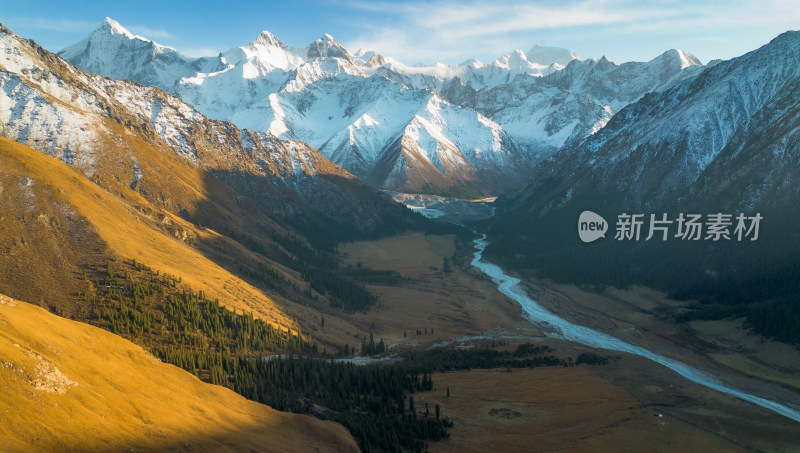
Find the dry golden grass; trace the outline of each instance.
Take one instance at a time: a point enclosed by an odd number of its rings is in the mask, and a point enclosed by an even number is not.
[[[576,452],[620,451],[677,452],[744,451],[742,448],[719,437],[669,416],[658,418],[653,410],[646,409],[620,388],[592,374],[582,367],[550,367],[531,370],[480,370],[435,374],[435,392],[415,395],[415,407],[423,416],[425,400],[432,409],[439,402],[443,413],[453,418],[455,425],[448,440],[429,445],[432,452],[499,451],[553,451]],[[446,387],[450,387],[451,397],[446,397]]]
[[[123,200],[91,182],[77,169],[23,145],[0,137],[0,162],[5,173],[28,176],[37,184],[46,186],[55,200],[69,205],[82,217],[86,219],[97,234],[113,254],[142,262],[156,270],[182,278],[183,283],[196,290],[201,290],[213,298],[219,298],[221,303],[240,312],[247,310],[278,326],[295,328],[297,324],[276,301],[216,264],[184,242],[152,227],[153,219],[142,211],[157,211],[134,191],[129,191],[127,200]],[[220,238],[214,231],[197,228],[176,216],[164,213],[174,223],[198,236],[200,240],[214,241]]]
[[[0,403],[0,451],[358,451],[355,442],[342,426],[304,416],[278,412],[258,403],[249,401],[227,389],[203,383],[187,372],[161,362],[137,346],[103,330],[54,316],[41,308],[0,296],[0,380],[2,384]]]
[[[365,241],[343,244],[339,247],[339,251],[345,256],[345,262],[354,265],[360,263],[366,267],[382,270],[394,270],[407,277],[421,277],[430,275],[433,268],[441,268],[445,257],[437,253],[437,251],[431,244],[436,243],[439,249],[448,248],[441,246],[442,242],[453,243],[453,236],[435,237],[431,242],[424,233],[411,233],[403,235],[386,238],[373,241]]]
[[[379,269],[392,269],[410,279],[397,286],[369,286],[371,290],[380,295],[381,307],[374,307],[365,314],[343,316],[360,327],[362,332],[374,331],[376,338],[384,338],[388,344],[417,345],[470,335],[479,335],[489,331],[512,334],[539,335],[538,331],[520,316],[519,306],[500,294],[489,281],[477,278],[473,274],[464,272],[453,264],[451,273],[442,271],[444,257],[450,259],[455,251],[454,235],[440,236],[411,233],[379,240],[342,244],[338,249],[345,257],[345,263]],[[338,337],[341,343],[360,344],[360,340],[346,335]],[[427,329],[430,334],[417,336],[415,331]]]
[[[81,290],[79,278],[88,265],[104,263],[109,255],[107,249],[88,223],[74,212],[67,204],[55,202],[50,191],[25,176],[4,171],[7,167],[0,165],[0,271],[0,290],[19,299],[26,300],[57,310],[58,314],[73,315],[82,308],[69,301],[69,297]]]

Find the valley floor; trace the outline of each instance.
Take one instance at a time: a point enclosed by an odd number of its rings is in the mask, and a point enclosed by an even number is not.
[[[369,286],[373,292],[380,295],[380,304],[363,313],[342,316],[352,324],[362,326],[364,332],[374,332],[375,339],[383,338],[387,345],[400,348],[416,347],[467,336],[490,335],[518,335],[532,337],[543,336],[539,330],[521,317],[519,306],[497,291],[490,281],[480,279],[461,269],[453,262],[456,251],[454,235],[441,236],[413,233],[374,241],[343,244],[339,250],[345,257],[345,264],[399,272],[406,280],[395,286]],[[358,341],[357,337],[340,335],[337,339],[340,344]],[[445,270],[445,258],[450,269]]]
[[[482,370],[437,374],[434,393],[419,396],[441,404],[443,413],[455,421],[450,440],[430,444],[431,451],[540,449],[547,451],[591,451],[614,449],[665,451],[792,451],[800,442],[800,424],[776,414],[687,381],[671,371],[644,358],[614,352],[596,351],[617,358],[607,365],[521,370]],[[504,341],[537,341],[548,345],[563,357],[574,357],[590,349],[568,342],[546,338],[521,315],[521,310],[478,273],[452,266],[452,272],[442,272],[443,259],[457,254],[453,237],[412,234],[375,241],[346,244],[339,249],[351,264],[398,271],[412,280],[396,287],[371,286],[381,296],[381,307],[355,316],[360,323],[373,325],[376,334],[395,347],[418,347],[465,337]],[[522,276],[530,296],[569,321],[600,330],[709,372],[746,391],[778,401],[793,401],[797,399],[800,350],[747,333],[738,321],[695,322],[682,326],[656,316],[666,306],[677,308],[682,304],[644,287],[626,291],[611,289],[599,294],[526,276]],[[443,388],[454,390],[451,398],[444,397]],[[477,340],[463,340],[465,348]]]
[[[372,241],[340,245],[345,264],[396,271],[403,277],[398,284],[369,286],[380,298],[380,303],[364,313],[329,314],[313,336],[335,344],[357,346],[371,333],[395,351],[446,344],[464,348],[490,347],[509,350],[526,341],[548,346],[557,357],[574,359],[587,351],[612,358],[609,364],[463,371],[434,374],[434,390],[415,394],[417,415],[424,418],[424,407],[440,405],[442,414],[453,421],[449,439],[428,443],[429,451],[795,451],[800,442],[800,424],[764,409],[689,382],[669,370],[641,357],[599,350],[547,337],[521,315],[520,307],[497,290],[496,286],[479,272],[460,265],[471,252],[470,242],[458,243],[456,237],[415,233]],[[0,377],[8,384],[0,408],[0,443],[15,451],[52,449],[77,450],[91,443],[100,450],[121,447],[148,450],[168,449],[253,451],[295,449],[300,438],[312,450],[318,441],[337,450],[355,449],[355,442],[342,426],[277,411],[240,397],[227,389],[202,383],[190,374],[163,363],[133,344],[100,329],[59,318],[41,309],[8,299],[0,299]],[[683,305],[647,288],[611,289],[598,293],[522,275],[527,291],[544,306],[572,322],[600,330],[707,371],[748,392],[779,401],[795,401],[800,390],[800,350],[749,334],[738,321],[695,322],[685,325],[673,324],[662,315],[667,309],[678,310]],[[56,386],[52,393],[35,386]]]
[[[431,444],[431,451],[452,452],[475,451],[538,451],[587,452],[628,450],[657,452],[688,451],[744,451],[741,447],[724,438],[670,415],[658,417],[663,409],[644,406],[622,388],[596,375],[594,368],[574,367],[549,367],[530,370],[475,370],[468,372],[443,373],[435,376],[437,387],[432,395],[421,395],[433,404],[440,403],[443,411],[453,417],[455,425],[448,440]],[[443,395],[448,386],[451,392],[450,399]]]

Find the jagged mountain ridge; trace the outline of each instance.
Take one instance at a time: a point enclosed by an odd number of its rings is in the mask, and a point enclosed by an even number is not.
[[[565,204],[570,198],[599,189],[619,191],[633,207],[663,206],[678,197],[690,199],[706,194],[707,189],[721,194],[735,185],[739,176],[753,178],[745,191],[731,190],[727,191],[728,206],[740,201],[743,208],[763,204],[786,195],[782,190],[796,191],[796,167],[789,164],[797,151],[797,110],[800,104],[797,92],[800,81],[800,32],[786,32],[761,48],[737,58],[714,65],[695,77],[683,81],[660,93],[651,93],[623,109],[599,132],[561,151],[537,169],[533,177],[539,181],[559,181],[553,191],[541,192],[536,181],[523,193],[528,205],[548,206],[542,211]],[[756,180],[765,186],[752,187]],[[737,178],[731,177],[734,170]]]
[[[282,140],[264,132],[240,129],[227,122],[209,120],[178,98],[155,88],[84,73],[61,58],[0,27],[0,135],[3,143],[0,188],[6,200],[0,247],[7,252],[0,259],[2,292],[34,301],[68,316],[87,308],[73,298],[81,289],[81,271],[110,259],[134,259],[166,274],[182,278],[185,285],[240,311],[248,311],[282,329],[308,330],[318,315],[317,309],[338,303],[326,290],[310,289],[324,271],[338,266],[332,247],[339,241],[371,237],[431,226],[422,218],[329,161],[304,142]]]
[[[64,49],[60,52],[62,56],[90,73],[101,73],[110,78],[134,80],[145,85],[157,86],[172,82],[174,74],[189,76],[197,72],[213,72],[221,69],[218,59],[212,58],[193,59],[184,57],[171,47],[163,46],[128,31],[115,21],[107,19],[87,37],[74,45]],[[127,55],[127,60],[113,59],[111,55]]]
[[[583,138],[601,128],[618,109],[646,93],[696,73],[700,66],[696,59],[677,50],[647,63],[630,63],[616,67],[620,79],[628,81],[618,99],[609,93],[601,81],[609,71],[570,70],[584,82],[580,85],[547,78],[570,67],[597,66],[596,60],[581,61],[570,50],[535,46],[529,50],[530,58],[522,51],[511,52],[488,65],[475,60],[459,65],[407,66],[391,58],[360,50],[354,57],[328,34],[303,49],[290,48],[268,32],[262,32],[254,42],[222,53],[215,59],[179,59],[169,50],[126,32],[115,22],[109,19],[86,39],[62,51],[61,55],[87,71],[157,86],[181,98],[211,118],[228,120],[241,127],[269,132],[279,137],[306,141],[334,162],[377,186],[410,191],[440,191],[455,187],[469,187],[471,192],[494,192],[514,189],[535,164],[569,142]],[[146,54],[135,58],[130,52]],[[675,58],[688,64],[674,64]]]
[[[624,108],[594,135],[564,149],[537,167],[528,186],[513,196],[502,199],[490,235],[494,242],[488,253],[517,267],[536,268],[555,278],[604,285],[643,284],[658,287],[678,297],[738,306],[737,315],[747,316],[750,323],[758,322],[747,303],[763,303],[760,314],[781,314],[800,294],[797,277],[800,236],[796,227],[800,215],[796,208],[800,195],[800,32],[788,31],[762,47],[737,58],[713,65],[694,77],[685,80],[660,93],[651,93]],[[646,240],[651,213],[659,218],[665,212],[673,235],[677,234],[679,213],[708,215],[718,213],[731,215],[730,240],[707,240],[685,241],[670,235],[667,240]],[[600,213],[609,223],[609,233],[595,244],[582,244],[577,237],[576,222],[584,209]],[[617,216],[624,213],[645,215],[640,241],[614,240]],[[737,215],[761,216],[759,237],[739,241],[733,233]],[[760,332],[769,332],[775,325],[761,325]]]
[[[158,164],[138,155],[137,148],[118,138],[120,124],[129,129],[125,134],[180,158],[183,163],[221,176],[231,185],[250,192],[271,216],[281,218],[316,212],[342,220],[359,219],[356,229],[375,227],[381,210],[394,204],[370,191],[353,176],[325,158],[304,142],[281,140],[268,133],[238,129],[232,124],[208,119],[180,99],[153,88],[83,73],[59,58],[3,29],[0,35],[0,43],[6,50],[0,63],[0,100],[4,107],[0,113],[3,136],[28,145],[78,167],[89,177],[112,179],[100,182],[109,188],[121,184],[146,193],[150,181],[161,191],[186,193],[159,170]],[[243,181],[235,175],[249,175],[262,181],[257,190]],[[123,146],[124,151],[105,154],[108,142]],[[169,209],[179,212],[187,207],[171,205]],[[161,203],[155,193],[149,193],[156,203]]]
[[[421,223],[420,218],[339,168],[303,142],[280,140],[265,132],[242,130],[227,122],[209,120],[176,97],[154,88],[83,73],[61,58],[3,28],[0,33],[0,135],[29,146],[77,168],[94,183],[130,204],[152,222],[150,226],[186,242],[198,238],[196,224],[222,233],[210,242],[223,244],[205,248],[210,257],[236,273],[241,265],[275,267],[269,260],[292,264],[282,243],[298,244],[299,249],[311,249],[304,237],[328,242],[365,235],[386,234]],[[231,243],[229,237],[245,243],[246,247]]]

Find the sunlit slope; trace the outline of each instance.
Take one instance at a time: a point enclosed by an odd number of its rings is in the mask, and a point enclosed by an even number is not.
[[[279,412],[244,398],[225,388],[206,384],[179,368],[162,363],[139,347],[103,330],[55,316],[38,307],[0,295],[0,380],[3,390],[0,394],[0,451],[177,451],[357,451],[356,443],[342,426],[304,416]]]
[[[212,298],[219,298],[221,303],[235,309],[253,311],[256,315],[281,326],[294,328],[295,324],[284,312],[273,299],[212,262],[188,243],[172,236],[160,227],[167,218],[172,226],[202,239],[214,240],[219,237],[212,231],[199,228],[165,211],[155,209],[142,198],[124,200],[98,187],[76,169],[19,143],[0,138],[0,174],[6,186],[23,185],[25,193],[20,202],[26,206],[3,206],[10,222],[19,221],[18,215],[38,217],[43,213],[28,211],[53,205],[64,206],[88,222],[90,228],[108,249],[108,253],[142,262],[155,269],[182,278],[182,282],[196,290],[201,290]],[[23,281],[5,283],[9,285],[26,285]],[[44,252],[38,259],[43,260],[49,259]],[[138,209],[132,208],[131,201],[135,201]],[[36,273],[27,272],[27,279]],[[71,253],[68,248],[61,253]],[[45,228],[57,228],[57,224]],[[72,247],[80,248],[80,242]],[[36,199],[45,196],[45,201]],[[74,250],[78,254],[84,250]]]

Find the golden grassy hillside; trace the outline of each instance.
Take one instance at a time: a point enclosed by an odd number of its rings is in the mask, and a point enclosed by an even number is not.
[[[227,389],[206,384],[176,367],[162,363],[136,345],[100,329],[54,316],[41,308],[0,295],[0,399],[0,450],[9,451],[358,451],[355,442],[342,426],[308,417],[275,411],[266,406],[249,401]]]
[[[0,291],[49,308],[57,313],[82,319],[75,304],[76,283],[87,268],[120,258],[133,259],[161,273],[181,278],[184,285],[239,312],[248,311],[276,326],[309,333],[322,323],[320,312],[332,298],[309,290],[311,280],[318,282],[324,277],[308,274],[331,264],[326,248],[332,238],[391,232],[422,224],[419,219],[323,157],[307,144],[280,140],[270,134],[241,130],[229,123],[207,119],[178,98],[157,89],[83,73],[58,56],[0,26],[0,40],[7,51],[0,60],[0,71],[20,88],[4,97],[14,114],[8,124],[0,124],[0,136],[22,142],[0,141],[0,188],[5,184],[17,193],[16,203],[0,205],[0,217],[12,222],[9,228],[0,227]],[[350,323],[343,332],[359,329]],[[69,225],[73,218],[83,225]],[[20,219],[16,212],[29,211]]]
[[[0,138],[0,166],[5,183],[25,184],[24,207],[4,206],[5,215],[12,216],[22,208],[31,212],[19,214],[37,218],[49,216],[47,210],[56,205],[63,206],[88,222],[88,229],[96,235],[102,245],[94,238],[90,237],[95,247],[107,248],[107,253],[143,262],[154,269],[182,278],[183,282],[194,289],[203,291],[212,298],[219,298],[221,303],[239,311],[247,310],[278,326],[295,328],[296,323],[276,301],[216,264],[184,241],[166,233],[157,224],[159,215],[181,229],[210,242],[225,241],[219,235],[210,230],[199,228],[165,211],[157,210],[135,192],[130,190],[131,199],[125,200],[104,190],[89,180],[78,170],[49,156],[13,141]],[[44,273],[36,273],[36,267],[49,258],[46,249],[34,254],[28,251],[27,258],[32,261],[28,269],[20,273],[27,276],[40,275],[45,282],[49,277]],[[68,255],[64,261],[71,261],[72,255],[86,252],[78,242],[61,253]],[[54,235],[53,242],[63,248],[66,243]],[[53,224],[42,229],[57,230],[61,225]],[[8,284],[25,284],[22,280]],[[12,222],[20,220],[14,217],[7,219]],[[21,250],[20,254],[25,255],[27,250]]]

